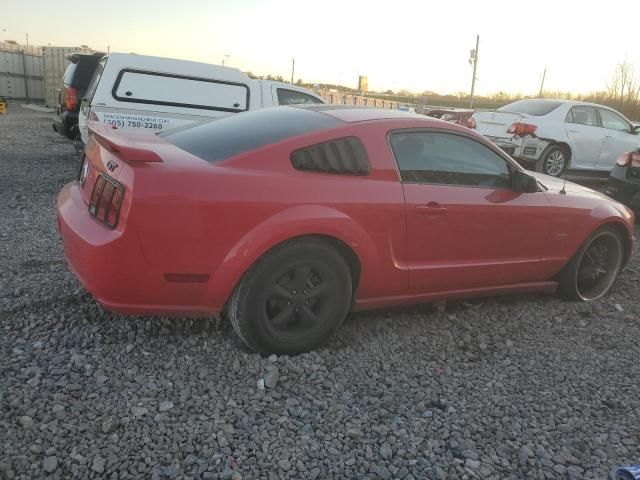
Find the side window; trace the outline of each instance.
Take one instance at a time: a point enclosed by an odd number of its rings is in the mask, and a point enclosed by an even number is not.
[[[100,60],[97,65],[90,82],[86,92],[85,97],[90,103],[92,100],[98,85],[107,60],[105,57],[104,59]]]
[[[282,106],[283,105],[313,104],[320,104],[324,102],[310,95],[297,91],[280,88],[277,89],[278,104]]]
[[[72,83],[75,72],[79,64],[71,62],[68,66],[64,74],[63,79],[63,83],[66,85],[71,85]]]
[[[566,116],[565,121],[567,123],[575,123],[573,116],[573,111],[574,110],[570,109]]]
[[[602,127],[609,129],[627,132],[628,134],[631,131],[630,126],[626,120],[622,117],[616,113],[610,110],[600,108],[599,111],[602,123]]]
[[[119,73],[112,91],[112,96],[118,101],[172,106],[188,108],[234,112],[249,110],[249,86],[240,83],[192,77],[177,74],[123,69]]]
[[[412,183],[420,183],[450,185],[460,185],[493,188],[511,188],[510,173],[508,162],[487,147],[476,141],[460,135],[435,132],[404,132],[390,135],[390,142],[400,170],[402,181]]]
[[[573,106],[568,114],[565,122],[572,123],[593,126],[598,126],[598,122],[595,109],[589,106]]]

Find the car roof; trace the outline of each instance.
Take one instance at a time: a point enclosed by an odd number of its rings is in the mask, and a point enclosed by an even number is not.
[[[408,119],[434,120],[419,114],[393,109],[372,108],[360,106],[324,104],[326,105],[301,105],[292,107],[319,112],[333,117],[344,122],[349,123],[379,120]]]
[[[556,102],[561,104],[572,105],[581,105],[599,107],[610,108],[605,105],[575,100],[560,99],[552,98],[524,98],[519,100],[515,100],[514,103],[521,101],[538,102]]]

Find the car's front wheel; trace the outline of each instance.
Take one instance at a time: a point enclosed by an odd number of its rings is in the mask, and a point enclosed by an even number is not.
[[[568,166],[568,157],[565,149],[557,145],[553,145],[549,147],[542,153],[540,163],[542,173],[559,178]]]
[[[622,267],[624,254],[622,237],[613,227],[602,227],[593,233],[585,242],[558,276],[560,291],[565,297],[572,300],[587,301],[598,299],[606,294],[614,283]]]
[[[349,269],[343,257],[328,243],[318,238],[306,238],[292,241],[276,247],[258,260],[237,286],[228,304],[228,315],[237,334],[250,349],[261,352],[291,354],[306,352],[324,343],[342,323],[350,308],[352,293],[352,283]]]

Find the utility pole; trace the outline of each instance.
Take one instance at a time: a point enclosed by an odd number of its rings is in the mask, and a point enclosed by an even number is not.
[[[24,77],[25,93],[27,104],[31,104],[30,94],[29,96],[28,80],[29,80],[27,68],[26,53],[28,53],[29,43],[28,33],[25,33],[26,37],[26,46],[27,52],[25,52],[25,49],[22,50],[23,69],[24,73]]]
[[[543,94],[543,90],[546,74],[547,68],[545,67],[542,78],[539,94],[539,98],[542,98]]]
[[[225,54],[222,60],[222,66],[226,65],[225,64],[225,59],[226,57],[227,61],[230,56],[230,54]]]
[[[479,35],[477,35],[476,46],[475,50],[471,51],[469,62],[473,65],[473,72],[471,88],[470,99],[470,108],[473,108],[476,77],[477,65],[478,61],[479,41]]]
[[[290,84],[293,84],[294,80],[295,62],[295,58],[292,58],[292,64],[291,79]]]

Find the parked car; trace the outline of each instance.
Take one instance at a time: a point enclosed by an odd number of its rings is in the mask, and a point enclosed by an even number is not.
[[[618,112],[605,106],[582,102],[560,100],[533,99],[516,101],[495,111],[475,112],[474,117],[477,124],[477,130],[492,140],[506,152],[530,169],[554,176],[561,176],[566,169],[606,173],[610,172],[620,154],[634,149],[640,146],[639,129]]]
[[[322,98],[308,89],[280,82],[250,79],[246,74],[235,68],[174,59],[130,54],[113,53],[101,59],[86,96],[83,100],[79,123],[83,141],[87,142],[86,120],[95,120],[111,124],[121,129],[164,131],[209,119],[244,111],[281,105],[306,104],[323,104]]]
[[[619,157],[610,175],[606,193],[616,200],[629,206],[640,213],[640,149],[632,152],[626,152]]]
[[[59,133],[71,139],[75,139],[79,137],[78,123],[78,114],[80,107],[80,101],[85,94],[90,81],[97,67],[99,60],[105,55],[102,53],[88,54],[74,53],[65,55],[70,62],[66,69],[62,79],[58,97],[58,103],[56,111],[57,117],[53,123],[53,129]]]
[[[67,262],[85,287],[107,308],[125,313],[171,315],[214,315],[225,309],[238,335],[252,349],[267,352],[302,352],[320,345],[339,327],[349,310],[427,302],[440,299],[530,291],[551,292],[558,288],[568,298],[585,301],[605,296],[632,251],[633,213],[618,202],[582,186],[525,170],[495,145],[470,129],[424,116],[398,111],[322,105],[313,107],[280,107],[249,112],[159,134],[128,132],[97,123],[87,145],[79,179],[64,186],[57,199],[58,223]]]
[[[440,107],[425,107],[419,113],[435,118],[455,123],[470,128],[476,128],[476,122],[473,116],[475,110],[471,109]]]

